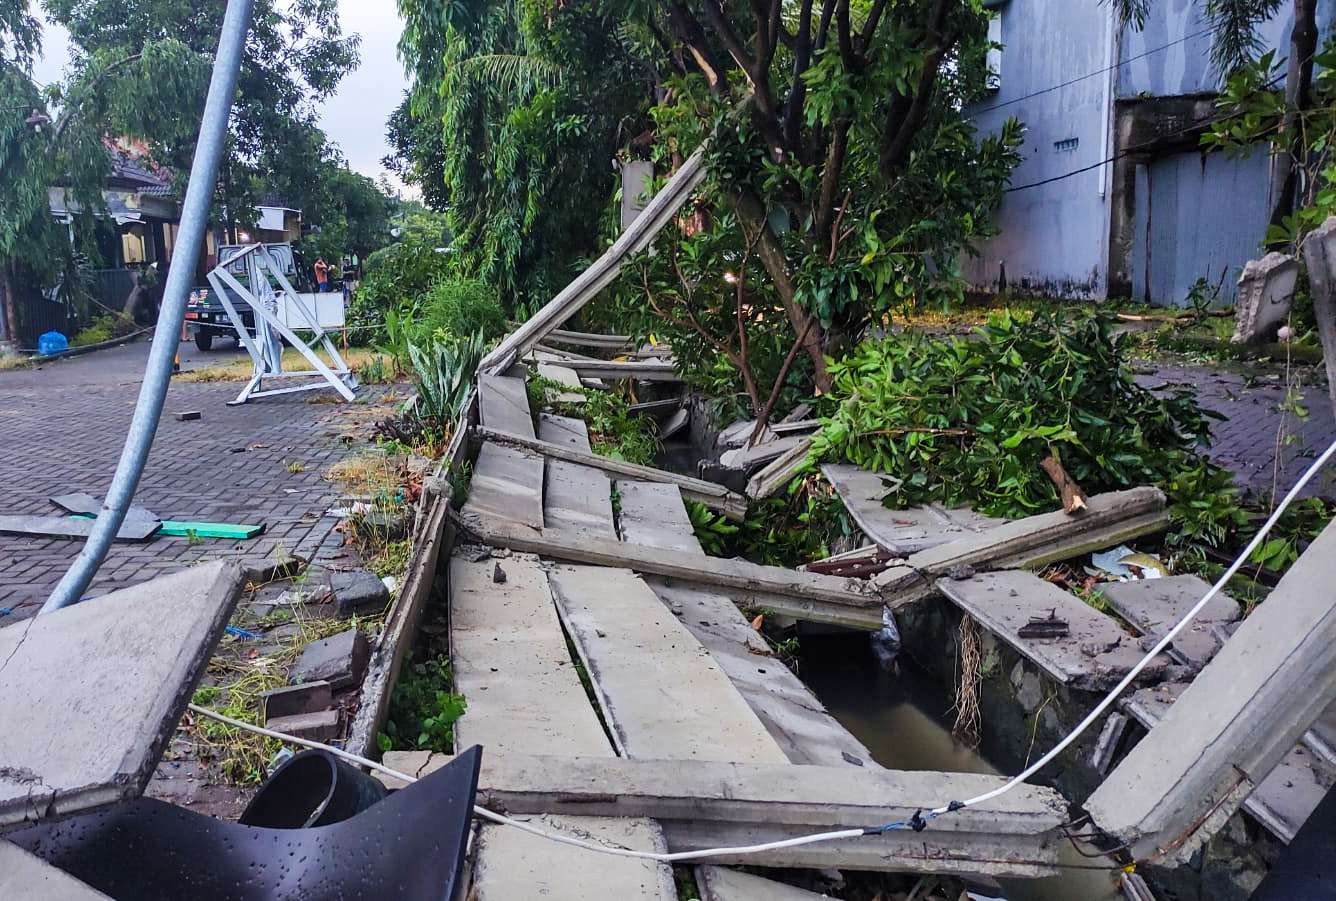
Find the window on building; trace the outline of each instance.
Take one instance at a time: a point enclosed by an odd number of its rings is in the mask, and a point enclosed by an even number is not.
[[[126,226],[121,236],[122,252],[122,260],[125,265],[146,264],[154,261],[153,246],[146,223],[134,223]]]
[[[987,79],[986,83],[989,90],[995,91],[1000,90],[1002,69],[1002,14],[999,10],[990,15],[987,36],[991,46],[987,52],[986,59]]]

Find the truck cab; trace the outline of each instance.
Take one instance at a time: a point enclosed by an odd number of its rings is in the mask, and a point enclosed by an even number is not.
[[[309,309],[316,310],[322,327],[338,327],[342,326],[343,298],[340,293],[318,295],[310,269],[290,244],[267,244],[264,248],[280,269]],[[236,337],[236,331],[222,303],[211,286],[207,284],[193,289],[188,299],[185,317],[187,328],[201,351],[211,351],[216,337]],[[225,245],[219,248],[219,262],[241,284],[248,287],[248,273],[244,260],[229,266],[229,261],[251,245]],[[253,335],[255,331],[254,316],[249,304],[229,289],[228,299],[236,310],[248,332]],[[332,310],[334,300],[338,301],[338,311]],[[290,327],[301,327],[299,322],[290,322]]]

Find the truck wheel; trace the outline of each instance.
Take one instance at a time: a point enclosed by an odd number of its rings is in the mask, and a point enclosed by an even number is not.
[[[211,332],[200,330],[195,334],[195,342],[199,350],[207,352],[211,350],[214,336]]]

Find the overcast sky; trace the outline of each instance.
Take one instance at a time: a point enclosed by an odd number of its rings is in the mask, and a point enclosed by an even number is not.
[[[385,139],[386,120],[401,100],[407,81],[395,50],[403,26],[393,0],[338,0],[344,32],[361,34],[361,66],[342,80],[338,93],[320,107],[321,125],[331,141],[342,149],[353,169],[376,179],[385,171],[380,162],[390,149]],[[43,57],[34,68],[38,82],[48,83],[59,78],[68,58],[68,36],[62,27],[47,25],[44,36]],[[403,187],[391,174],[392,182]]]

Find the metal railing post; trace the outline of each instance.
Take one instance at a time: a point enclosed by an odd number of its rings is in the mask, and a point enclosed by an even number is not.
[[[192,286],[194,267],[190,265],[170,266],[161,308],[137,404],[121,456],[101,510],[84,547],[42,608],[44,614],[77,603],[86,591],[122,525],[142,475],[160,419],[173,368],[188,295]],[[237,78],[251,19],[254,0],[229,0],[223,23],[184,204],[177,246],[193,253],[204,244],[218,170],[224,149]]]

